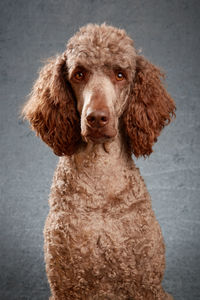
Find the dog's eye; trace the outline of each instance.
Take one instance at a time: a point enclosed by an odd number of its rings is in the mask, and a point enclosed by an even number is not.
[[[121,81],[125,79],[125,77],[123,73],[121,72],[117,72],[115,75],[117,81]]]
[[[84,73],[82,71],[78,71],[80,72],[76,72],[74,75],[74,78],[78,81],[80,81],[84,79]]]

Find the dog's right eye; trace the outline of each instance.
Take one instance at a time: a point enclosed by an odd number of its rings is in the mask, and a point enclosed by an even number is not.
[[[123,72],[119,71],[120,72],[116,72],[115,77],[117,81],[121,81],[125,79],[125,76]]]
[[[77,72],[74,74],[74,79],[78,81],[80,81],[84,79],[84,77],[85,77],[83,72],[81,71]]]

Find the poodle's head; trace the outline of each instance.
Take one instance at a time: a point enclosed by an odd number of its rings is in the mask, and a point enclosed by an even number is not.
[[[143,56],[138,55],[131,40],[124,31],[104,24],[100,26],[90,24],[80,29],[78,33],[69,40],[66,51],[62,54],[50,60],[42,69],[31,93],[30,98],[24,107],[22,113],[30,122],[33,128],[39,135],[54,151],[58,155],[72,155],[82,143],[90,141],[94,143],[104,143],[112,141],[117,135],[119,131],[124,133],[127,139],[129,147],[136,157],[148,155],[152,152],[152,147],[163,127],[170,122],[175,110],[175,104],[166,91],[161,80],[163,76],[159,69],[146,60]]]

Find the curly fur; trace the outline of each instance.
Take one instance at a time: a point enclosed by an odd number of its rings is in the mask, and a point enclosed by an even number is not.
[[[33,88],[29,102],[24,106],[23,113],[30,122],[43,141],[53,148],[55,154],[60,156],[64,154],[66,155],[70,155],[75,152],[81,140],[80,127],[80,119],[75,104],[75,100],[73,96],[71,88],[69,84],[65,79],[67,77],[66,60],[65,54],[54,58],[50,59],[40,72],[39,77]]]
[[[163,75],[160,70],[135,51],[133,42],[124,31],[104,24],[100,26],[88,24],[69,40],[66,50],[63,54],[49,60],[41,71],[28,101],[25,105],[22,113],[37,133],[53,150],[57,155],[62,156],[55,172],[49,200],[50,211],[46,221],[44,233],[46,270],[52,293],[52,300],[72,299],[93,300],[99,299],[130,300],[173,299],[163,289],[161,284],[165,267],[165,249],[161,231],[152,209],[151,200],[143,180],[131,157],[132,152],[136,157],[150,155],[154,144],[164,126],[168,124],[175,113],[175,104],[166,91],[162,82]],[[122,80],[115,79],[118,73],[124,74]]]
[[[137,58],[136,65],[136,74],[134,82],[133,94],[127,111],[124,115],[125,127],[129,137],[132,150],[136,157],[149,155],[153,152],[152,147],[164,126],[170,122],[174,112],[175,107],[173,101],[166,91],[162,83],[160,78],[164,77],[164,74],[156,67],[145,59],[145,58],[141,56]]]

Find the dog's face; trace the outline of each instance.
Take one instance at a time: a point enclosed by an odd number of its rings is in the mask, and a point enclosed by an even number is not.
[[[112,139],[117,135],[118,127],[118,121],[126,105],[130,91],[130,83],[132,82],[135,70],[136,56],[132,40],[128,38],[124,31],[114,30],[113,27],[104,26],[95,28],[91,25],[92,33],[88,35],[88,28],[84,29],[69,41],[67,48],[67,56],[68,78],[75,94],[76,98],[77,106],[81,119],[81,134],[86,143],[89,139],[95,143],[103,143]]]
[[[118,121],[125,105],[126,105],[129,92],[129,84],[131,75],[129,69],[123,69],[118,66],[114,69],[110,66],[98,67],[94,70],[88,66],[78,65],[70,72],[69,79],[76,98],[77,107],[81,120],[81,132],[82,136],[85,141],[91,140],[95,143],[103,143],[115,137],[118,130]]]
[[[117,132],[117,121],[115,109],[117,102],[119,102],[120,92],[120,88],[116,88],[114,83],[111,80],[110,76],[106,76],[104,72],[98,71],[93,71],[82,67],[84,66],[78,66],[72,73],[70,81],[76,96],[77,106],[79,113],[81,117],[81,133],[85,142],[89,139],[96,143],[101,143],[106,141],[115,137]],[[114,77],[113,73],[111,76]]]
[[[80,144],[84,142],[103,143],[112,140],[116,137],[120,123],[120,131],[125,136],[130,149],[137,157],[149,155],[153,151],[152,147],[164,126],[170,122],[175,110],[175,104],[166,91],[161,80],[162,74],[159,69],[149,62],[142,56],[138,55],[134,49],[133,42],[124,31],[104,24],[100,26],[90,24],[80,29],[78,33],[69,40],[66,51],[61,55],[50,60],[41,70],[39,77],[34,86],[29,100],[24,107],[22,113],[30,122],[37,133],[54,151],[58,155],[71,155],[76,152]]]

